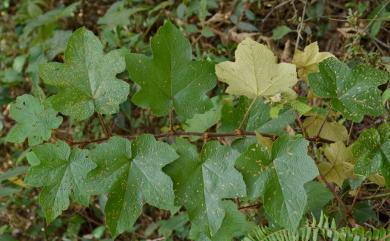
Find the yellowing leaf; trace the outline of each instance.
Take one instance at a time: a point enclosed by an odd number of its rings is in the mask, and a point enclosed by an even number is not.
[[[304,51],[296,50],[293,57],[292,63],[296,65],[298,69],[298,75],[301,79],[306,80],[307,80],[307,75],[310,73],[314,72],[318,72],[318,64],[323,60],[329,57],[330,57],[334,55],[328,52],[319,52],[318,42],[313,42],[304,48]]]
[[[340,188],[345,180],[353,176],[353,158],[352,154],[351,149],[346,147],[342,142],[337,142],[330,145],[324,149],[324,153],[329,162],[324,161],[318,165],[320,173],[323,175],[328,182],[332,182],[337,184]]]
[[[311,116],[307,118],[306,118],[303,123],[303,127],[309,137],[316,137],[318,133],[321,138],[332,141],[343,141],[347,140],[348,136],[348,132],[346,128],[342,125],[336,122],[329,122],[324,120],[324,118],[316,116]]]
[[[267,137],[264,136],[257,132],[255,132],[256,134],[256,139],[258,143],[266,147],[267,149],[267,150],[271,151],[272,150],[272,146],[273,142],[271,138]]]
[[[384,177],[378,174],[375,174],[373,175],[369,177],[368,176],[368,180],[376,184],[381,187],[384,187],[386,183],[385,184],[385,180]]]
[[[12,178],[14,179],[9,180],[16,185],[20,186],[25,188],[29,186],[22,180],[24,179],[18,178]]]
[[[216,65],[216,74],[221,81],[228,84],[227,93],[238,95],[243,95],[252,98],[263,96],[269,97],[287,91],[297,82],[296,69],[295,65],[287,63],[277,63],[277,58],[269,48],[248,38],[239,44],[235,53],[236,62],[227,61]]]

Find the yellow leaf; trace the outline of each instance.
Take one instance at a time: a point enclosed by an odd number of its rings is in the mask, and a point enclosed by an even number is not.
[[[251,98],[255,98],[259,96],[269,97],[287,91],[297,82],[296,69],[295,65],[287,63],[277,63],[277,58],[270,49],[266,46],[247,38],[239,44],[235,53],[236,62],[226,61],[216,65],[216,74],[221,81],[228,84],[227,93],[235,95],[243,95]]]
[[[353,176],[353,169],[354,165],[352,164],[353,160],[352,151],[351,153],[351,148],[347,148],[342,142],[338,142],[331,144],[324,149],[324,154],[329,162],[323,161],[318,166],[320,172],[325,178],[328,182],[332,182],[341,187],[344,181],[345,180]]]
[[[292,63],[296,65],[298,69],[298,76],[302,79],[306,81],[307,79],[307,75],[310,73],[314,72],[318,72],[318,64],[323,60],[330,57],[334,56],[334,55],[328,52],[319,52],[318,42],[313,42],[304,48],[304,51],[296,50],[293,57]]]
[[[332,141],[346,141],[348,138],[348,132],[346,128],[342,125],[336,122],[329,122],[324,120],[324,118],[317,116],[310,116],[305,119],[303,123],[303,127],[305,130],[308,136],[312,138],[317,136],[318,132],[321,138]],[[319,133],[320,129],[322,131]]]

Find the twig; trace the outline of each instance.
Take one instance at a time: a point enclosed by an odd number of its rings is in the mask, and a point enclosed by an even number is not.
[[[353,210],[354,206],[355,206],[356,202],[358,199],[360,193],[361,187],[359,187],[357,191],[355,196],[351,205],[351,208],[349,209]]]
[[[86,219],[90,222],[98,226],[101,226],[105,224],[102,223],[97,221],[92,218],[86,213],[84,211],[86,210],[80,210],[75,212],[77,213],[82,216],[82,217]]]
[[[360,198],[360,200],[367,200],[372,199],[381,198],[385,197],[390,196],[390,192],[386,193],[383,193],[370,196],[368,196]]]
[[[261,29],[263,30],[264,24],[269,17],[271,16],[274,11],[275,10],[293,1],[291,0],[286,0],[288,1],[284,1],[272,8],[271,9],[267,14],[262,20],[262,25]]]
[[[299,46],[299,42],[301,37],[301,33],[303,26],[305,14],[306,10],[307,0],[305,0],[305,1],[302,13],[301,20],[298,26],[297,32],[297,36],[295,46],[295,51],[297,50]]]
[[[348,223],[352,226],[356,226],[356,224],[353,218],[352,219],[352,214],[351,209],[348,208],[342,200],[340,196],[339,196],[337,192],[332,185],[328,182],[327,181],[325,177],[320,173],[319,178],[320,180],[324,182],[327,187],[332,193],[341,207],[343,208],[346,214]]]
[[[351,122],[350,130],[349,130],[348,134],[348,138],[346,144],[346,146],[348,146],[350,141],[351,133],[352,135],[353,126],[354,122]]]
[[[382,13],[382,12],[390,2],[390,0],[389,0],[385,2],[375,15],[369,22],[365,28],[364,28],[363,32],[366,32],[373,22],[377,19],[378,15]]]
[[[298,114],[297,115],[296,121],[298,125],[301,130],[302,133],[305,138],[307,138],[307,134],[305,128],[304,129],[303,124]]]
[[[258,203],[250,205],[246,206],[243,206],[238,208],[239,210],[250,209],[259,208],[260,206],[260,204]]]

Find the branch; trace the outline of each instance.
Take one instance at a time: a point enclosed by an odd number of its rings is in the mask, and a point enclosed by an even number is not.
[[[238,131],[225,133],[207,132],[188,132],[176,131],[164,133],[157,134],[151,133],[143,133],[148,134],[154,135],[155,139],[173,136],[197,136],[211,138],[235,137],[256,136],[256,132],[253,132],[237,130]],[[80,145],[84,146],[93,143],[99,143],[107,140],[111,137],[106,137],[102,138],[89,140],[78,141],[64,140],[71,145]],[[314,138],[305,138],[308,140],[313,142],[328,143],[332,143],[331,141],[316,137]],[[118,135],[130,140],[136,139],[139,135]],[[264,133],[258,133],[266,137],[276,139],[277,136]]]

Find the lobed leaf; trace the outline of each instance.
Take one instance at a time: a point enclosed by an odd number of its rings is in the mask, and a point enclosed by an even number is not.
[[[198,61],[192,60],[192,54],[190,42],[184,36],[171,22],[166,22],[151,39],[151,48],[154,56],[150,57],[144,55],[131,53],[126,56],[127,67],[130,78],[140,86],[138,92],[133,96],[132,101],[137,105],[143,108],[150,108],[158,116],[162,116],[167,115],[172,109],[182,119],[188,119],[192,117],[196,114],[203,113],[211,108],[212,104],[206,93],[215,87],[216,83],[213,69],[214,65],[206,61]]]
[[[219,79],[229,85],[226,91],[227,93],[240,96],[243,95],[249,98],[256,98],[260,96],[265,96],[269,97],[289,90],[297,82],[296,69],[295,65],[286,63],[277,63],[277,59],[269,48],[252,40],[247,38],[238,45],[235,53],[236,61],[232,62],[228,61],[217,64],[215,70]]]
[[[184,206],[187,210],[192,226],[192,237],[197,233],[204,233],[210,240],[221,229],[226,214],[222,199],[245,196],[245,184],[241,175],[234,167],[234,163],[239,154],[234,150],[215,141],[209,142],[205,144],[200,154],[198,154],[196,146],[183,139],[178,139],[175,148],[180,157],[165,169],[168,174],[173,180],[177,203]]]
[[[142,135],[132,142],[120,137],[114,137],[105,143],[101,144],[92,150],[91,154],[98,167],[89,174],[88,179],[90,182],[89,187],[89,191],[93,193],[103,193],[108,190],[108,199],[105,209],[106,221],[109,228],[114,237],[127,230],[131,230],[135,222],[141,213],[144,203],[146,203],[164,209],[172,210],[174,206],[174,198],[173,185],[171,180],[161,169],[166,165],[179,157],[168,144],[156,141],[152,135]]]
[[[307,80],[307,77],[309,73],[318,72],[318,67],[319,63],[326,59],[330,57],[334,57],[332,53],[326,52],[321,52],[319,51],[319,47],[317,42],[313,42],[305,47],[303,51],[301,51],[297,49],[294,54],[292,61],[292,63],[296,65],[298,69],[298,76],[304,80]]]
[[[379,172],[385,177],[386,186],[390,187],[390,123],[384,123],[376,129],[375,128],[371,128],[361,133],[357,141],[353,144],[352,149],[353,155],[356,160],[355,168],[355,172],[366,177]]]
[[[307,195],[304,185],[316,177],[319,173],[314,161],[307,153],[308,142],[300,137],[295,137],[281,136],[272,144],[272,152],[267,153],[267,148],[258,144],[252,145],[241,155],[237,162],[237,166],[244,176],[250,198],[261,196],[263,200],[264,210],[269,217],[280,226],[293,230],[297,228],[306,210],[307,202]]]
[[[45,84],[53,86],[57,88],[57,93],[49,98],[55,109],[66,115],[68,115],[77,120],[83,120],[89,118],[95,111],[102,114],[113,114],[119,111],[119,104],[127,100],[129,92],[129,85],[122,80],[116,78],[116,74],[123,72],[125,68],[125,64],[124,59],[118,50],[114,50],[107,54],[103,53],[103,46],[98,38],[90,31],[85,28],[80,28],[73,33],[68,42],[64,58],[64,63],[51,62],[41,65],[39,69],[39,73]]]
[[[41,143],[49,139],[51,136],[52,129],[58,128],[62,122],[62,117],[57,116],[57,112],[50,107],[45,106],[35,97],[31,95],[26,94],[21,96],[17,97],[16,102],[11,105],[10,110],[10,116],[17,122],[14,126],[9,132],[6,138],[7,141],[12,142],[19,143],[23,143],[25,139],[28,139],[29,146],[33,146]]]
[[[388,80],[388,74],[384,71],[379,70],[363,65],[359,65],[351,69],[347,65],[332,57],[326,59],[319,64],[319,72],[309,74],[309,83],[314,93],[320,97],[330,99],[332,107],[336,110],[342,113],[344,117],[355,122],[361,122],[364,116],[365,115],[378,116],[384,113],[385,109],[381,99],[381,91],[376,87],[387,82]]]
[[[343,183],[346,179],[353,177],[353,169],[354,167],[353,162],[354,162],[351,149],[350,147],[346,147],[343,142],[337,142],[329,145],[324,148],[324,153],[328,161],[323,161],[318,164],[319,171],[328,182],[332,182],[336,184],[341,188]]]
[[[96,166],[90,159],[88,150],[75,149],[71,150],[69,146],[64,141],[58,141],[54,144],[43,144],[32,148],[32,153],[28,157],[39,160],[39,163],[29,168],[26,180],[28,184],[39,187],[43,187],[39,197],[39,202],[43,209],[46,219],[48,223],[52,222],[61,212],[69,207],[69,197],[72,196],[75,200],[84,205],[88,205],[89,199],[89,195],[86,191],[86,174]]]

